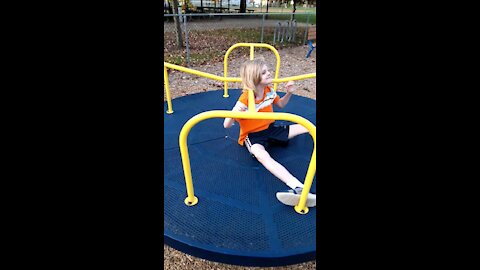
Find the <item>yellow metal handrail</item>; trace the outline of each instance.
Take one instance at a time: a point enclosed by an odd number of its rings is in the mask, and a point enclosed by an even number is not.
[[[304,183],[304,187],[298,204],[294,208],[297,213],[304,214],[308,213],[308,207],[306,207],[307,196],[310,191],[316,169],[316,127],[309,121],[302,117],[287,113],[279,113],[255,112],[254,92],[249,88],[249,93],[248,97],[249,101],[248,112],[237,112],[221,110],[203,112],[193,117],[185,123],[180,133],[179,140],[181,154],[188,196],[184,201],[188,206],[192,206],[198,203],[198,198],[194,196],[194,191],[189,157],[188,153],[187,138],[191,128],[201,121],[212,118],[260,119],[277,120],[285,120],[300,124],[308,130],[314,141],[314,147],[311,160],[308,168]],[[224,77],[222,77],[212,74],[195,70],[169,63],[164,62],[164,81],[167,99],[168,108],[167,113],[169,114],[173,113],[169,87],[168,74],[167,68],[173,69],[200,76],[224,82],[224,97],[228,97],[228,89],[227,82],[241,82],[241,78],[227,77],[227,60],[228,56],[233,49],[240,46],[250,46],[250,59],[253,59],[254,53],[254,47],[262,47],[271,49],[277,57],[277,63],[275,77],[272,81],[274,84],[274,92],[278,83],[306,79],[316,77],[316,73],[306,74],[278,79],[278,74],[280,66],[280,58],[277,50],[271,45],[259,43],[238,43],[229,48],[225,56],[224,63]]]
[[[280,57],[278,51],[272,46],[268,44],[262,43],[239,43],[232,45],[227,51],[224,57],[224,78],[227,78],[228,72],[228,62],[227,60],[232,50],[238,47],[250,47],[250,60],[254,60],[254,47],[267,48],[271,50],[275,55],[277,60],[276,66],[275,75],[274,79],[278,79],[278,77],[280,66]],[[226,80],[224,82],[224,93],[223,97],[229,97],[228,92],[228,84]],[[276,91],[278,82],[274,82],[274,91]]]
[[[164,82],[166,90],[167,100],[167,104],[168,108],[166,113],[168,114],[172,114],[173,113],[171,99],[170,95],[169,86],[168,75],[167,66],[164,65]]]
[[[170,94],[167,68],[173,69],[200,76],[208,78],[219,81],[237,82],[241,82],[241,78],[237,77],[223,77],[208,73],[188,68],[170,63],[164,62],[164,79],[165,89],[167,97],[167,102],[168,108],[167,113],[169,114],[173,113]],[[314,78],[316,77],[316,73],[311,73],[295,76],[287,77],[279,79],[272,79],[272,82],[277,83]]]
[[[308,130],[313,139],[314,145],[312,156],[307,172],[304,183],[304,187],[298,204],[294,208],[297,213],[304,214],[308,213],[308,207],[306,206],[307,196],[311,188],[316,169],[316,127],[311,122],[304,118],[297,115],[286,113],[254,112],[249,111],[245,112],[236,112],[224,110],[215,110],[200,113],[188,120],[183,127],[180,133],[179,142],[187,191],[187,197],[184,202],[187,206],[192,206],[198,203],[198,199],[194,194],[194,190],[191,172],[190,161],[188,152],[187,139],[189,133],[193,126],[194,126],[201,121],[212,118],[227,118],[250,119],[284,120],[294,122],[302,125]],[[249,92],[253,95],[252,91]]]

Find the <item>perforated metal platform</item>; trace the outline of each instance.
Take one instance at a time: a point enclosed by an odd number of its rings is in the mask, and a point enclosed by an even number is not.
[[[297,214],[292,207],[281,204],[274,195],[277,191],[289,189],[286,185],[272,175],[242,147],[237,142],[239,130],[238,124],[227,130],[223,128],[223,119],[209,119],[201,122],[193,127],[188,137],[188,144],[195,195],[199,200],[198,204],[190,207],[185,205],[184,201],[187,195],[178,139],[181,128],[192,117],[201,112],[212,110],[231,110],[241,93],[240,89],[230,89],[228,98],[223,98],[223,91],[212,91],[183,97],[172,100],[174,114],[166,114],[167,107],[166,102],[164,108],[164,135],[164,239],[165,243],[183,252],[212,261],[247,266],[281,266],[314,260],[316,249],[316,207],[310,208],[308,215]],[[277,146],[270,149],[271,156],[282,164],[303,183],[313,150],[313,140],[309,134],[304,134],[292,139],[286,147]],[[284,110],[273,108],[277,112],[286,112],[299,115],[316,124],[315,100],[294,95]],[[314,180],[311,191],[316,193],[316,180]]]

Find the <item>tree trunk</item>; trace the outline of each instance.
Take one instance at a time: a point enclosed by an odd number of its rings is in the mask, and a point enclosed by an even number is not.
[[[293,3],[293,10],[292,19],[290,20],[294,20],[295,16],[296,6],[296,2],[297,4],[298,0],[294,0]]]
[[[246,1],[248,0],[241,0],[240,3],[240,13],[246,13]]]
[[[176,34],[177,45],[179,49],[183,48],[183,42],[182,33],[181,29],[180,20],[179,16],[175,16],[174,19],[177,35]],[[178,0],[172,0],[173,4],[173,11],[175,15],[178,15]]]

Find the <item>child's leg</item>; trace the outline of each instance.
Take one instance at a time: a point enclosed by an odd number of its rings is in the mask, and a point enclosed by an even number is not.
[[[291,174],[288,171],[285,167],[273,159],[265,149],[263,145],[259,144],[253,144],[249,150],[265,168],[291,188],[294,189],[297,187],[303,187],[304,185],[296,178]]]
[[[287,191],[277,192],[276,195],[277,199],[284,204],[291,206],[297,205],[300,199],[301,195],[304,185],[296,178],[288,172],[286,168],[272,158],[269,154],[265,149],[263,145],[259,144],[255,144],[250,147],[250,151],[265,168],[291,188],[292,189]],[[316,195],[310,193],[307,195],[307,199],[306,203],[307,207],[312,207],[316,206]]]
[[[271,131],[265,136],[265,132],[261,133],[253,133],[248,136],[245,141],[245,144],[247,148],[265,168],[291,188],[290,190],[277,192],[276,196],[279,201],[286,205],[293,206],[298,205],[304,185],[296,178],[282,165],[273,159],[261,143],[268,141],[288,142],[288,140],[298,135],[309,132],[306,128],[299,124],[289,125],[287,130],[286,126],[276,127],[271,127],[266,131]],[[316,195],[308,192],[306,204],[308,208],[316,206]]]
[[[306,128],[299,124],[294,124],[289,126],[289,130],[288,139],[290,139],[296,136],[302,134],[310,132],[306,129]]]

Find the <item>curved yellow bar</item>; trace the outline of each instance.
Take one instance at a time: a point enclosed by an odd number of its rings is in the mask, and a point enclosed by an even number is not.
[[[241,78],[227,78],[208,73],[192,69],[177,65],[165,62],[164,63],[164,67],[177,70],[196,75],[220,81],[239,82],[241,82]]]
[[[212,74],[188,68],[170,63],[164,62],[164,81],[167,97],[168,111],[166,112],[170,114],[173,113],[170,95],[167,68],[173,69],[200,76],[208,78],[219,81],[230,82],[241,82],[241,78],[229,77],[222,77]],[[314,78],[316,77],[316,73],[309,73],[311,74],[306,74],[278,79],[279,78],[271,79],[275,84],[284,82]],[[225,87],[224,97],[228,97],[228,92]]]
[[[185,203],[190,206],[195,205],[198,201],[194,194],[190,163],[188,152],[187,139],[189,133],[193,126],[194,126],[201,121],[212,118],[227,118],[250,119],[258,119],[283,120],[298,123],[307,128],[313,139],[314,147],[311,160],[307,172],[304,183],[304,187],[298,204],[294,208],[297,213],[304,214],[308,213],[308,208],[306,205],[307,196],[311,188],[316,169],[316,127],[309,121],[304,118],[297,115],[287,113],[247,112],[235,112],[224,110],[217,110],[213,111],[209,111],[198,114],[187,121],[180,132],[179,141],[180,148],[188,197],[185,199]]]
[[[177,70],[196,75],[208,78],[219,81],[236,82],[241,82],[241,78],[239,77],[223,77],[208,73],[192,69],[177,65],[165,62],[164,63],[164,67]],[[278,78],[272,79],[272,82],[277,83],[292,81],[312,78],[316,78],[316,73],[308,73],[310,74],[306,74],[288,77],[283,78],[279,79]],[[168,74],[164,72],[165,79],[167,78]]]
[[[278,83],[291,81],[307,79],[312,78],[316,78],[316,73],[310,73],[308,74],[299,75],[295,76],[287,77],[279,79],[274,79],[271,81]]]
[[[232,45],[227,51],[224,58],[224,78],[227,78],[228,72],[228,63],[227,61],[228,57],[232,50],[238,47],[250,47],[250,60],[253,60],[254,52],[254,47],[267,48],[271,50],[275,55],[277,60],[275,76],[273,81],[274,83],[274,89],[276,92],[277,86],[277,82],[274,80],[278,78],[278,77],[280,66],[280,57],[278,51],[272,46],[268,44],[262,43],[239,43]],[[224,81],[224,96],[222,97],[229,97],[228,92],[228,85],[227,81]]]

